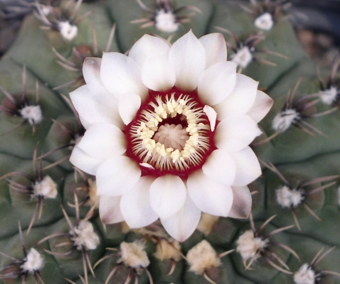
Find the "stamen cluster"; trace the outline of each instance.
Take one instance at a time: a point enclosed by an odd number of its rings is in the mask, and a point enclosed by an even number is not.
[[[157,95],[149,102],[146,105],[131,123],[128,135],[131,135],[131,140],[132,154],[140,163],[149,165],[159,173],[163,174],[169,171],[178,173],[182,173],[187,169],[200,166],[205,156],[211,149],[211,133],[208,119],[203,110],[203,107],[195,96],[172,92],[171,94]]]

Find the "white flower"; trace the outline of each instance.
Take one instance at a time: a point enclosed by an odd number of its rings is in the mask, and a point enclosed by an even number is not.
[[[83,73],[86,84],[70,94],[73,103],[86,130],[84,137],[74,148],[70,160],[75,166],[88,173],[96,176],[97,193],[100,197],[99,211],[103,223],[127,222],[130,228],[139,228],[149,225],[159,218],[167,232],[174,238],[180,241],[187,239],[196,228],[202,211],[216,216],[247,217],[251,208],[251,196],[247,185],[261,174],[260,164],[249,145],[261,132],[256,124],[268,113],[273,100],[257,89],[258,83],[244,75],[236,73],[236,64],[226,61],[226,47],[224,37],[216,32],[197,39],[191,31],[171,45],[163,39],[146,34],[132,46],[128,56],[118,53],[104,53],[103,58],[87,58],[84,63]]]

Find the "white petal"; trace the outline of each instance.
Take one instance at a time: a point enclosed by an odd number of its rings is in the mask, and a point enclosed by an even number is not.
[[[210,154],[208,158],[204,164],[202,168],[203,173],[211,179],[215,181],[224,185],[229,186],[233,183],[235,177],[236,167],[232,156],[226,151],[217,149]]]
[[[257,91],[256,99],[254,104],[247,114],[257,122],[261,121],[266,115],[270,110],[274,102],[273,99],[268,96],[268,95],[261,91]]]
[[[93,125],[100,123],[110,123],[115,125],[121,128],[123,124],[118,113],[118,100],[103,87],[99,85],[88,84],[81,87],[70,93],[70,97],[73,104],[78,113],[83,124],[86,129]]]
[[[203,109],[203,111],[207,116],[209,120],[210,126],[211,131],[213,131],[215,130],[217,114],[215,110],[212,107],[205,105]]]
[[[233,204],[231,209],[229,213],[229,217],[236,218],[248,218],[251,211],[252,201],[252,199],[250,191],[248,187],[246,186],[238,187],[232,186],[234,200],[233,198]]]
[[[166,91],[173,87],[175,83],[176,79],[175,73],[168,59],[160,56],[154,56],[148,57],[145,61],[145,63],[142,68],[142,73],[141,75],[143,83],[150,89],[156,91]]]
[[[202,102],[209,105],[216,105],[224,100],[230,95],[234,88],[236,83],[236,69],[237,65],[235,63],[228,61],[230,62],[220,62],[207,69],[203,74],[199,81],[198,86],[198,94]]]
[[[184,204],[186,196],[186,189],[184,184],[182,180],[178,176],[170,175],[165,175],[160,177],[159,177],[151,184],[150,191],[150,200],[151,206],[160,218],[167,218],[173,215],[181,209]]]
[[[193,201],[200,210],[211,215],[222,216],[227,217],[231,208],[233,200],[233,193],[231,187],[216,183],[211,179],[204,174],[201,170],[199,170],[190,175],[187,181],[188,194]]]
[[[224,119],[227,115],[232,114],[246,114],[251,108],[254,104],[257,92],[258,82],[254,80],[249,77],[242,74],[236,74],[236,84],[234,89],[230,95],[224,100],[220,103],[214,106],[218,114],[218,119],[220,120]]]
[[[87,84],[93,84],[102,85],[100,74],[101,58],[90,57],[86,57],[83,64],[82,70],[84,79]]]
[[[124,221],[124,218],[120,210],[120,206],[119,204],[121,199],[120,195],[119,197],[107,196],[103,195],[101,196],[100,197],[99,208],[99,212],[101,220],[104,224],[111,224],[120,222]]]
[[[139,165],[146,168],[153,169],[154,171],[155,168],[151,165],[147,163],[140,163]]]
[[[83,150],[79,149],[77,145],[73,148],[73,150],[70,158],[70,162],[75,166],[81,170],[89,174],[94,175],[96,174],[97,169],[99,165],[102,161],[102,159],[98,159],[91,156],[84,152]]]
[[[135,94],[126,94],[119,99],[118,108],[120,116],[123,121],[125,125],[128,125],[134,118],[141,105],[141,98],[139,95]]]
[[[186,91],[191,91],[197,88],[199,79],[204,71],[206,62],[205,57],[205,50],[201,43],[194,35],[190,30],[188,33],[183,36],[174,43],[170,49],[169,56],[169,60],[173,67],[176,75],[176,87]]]
[[[216,129],[215,136],[215,143],[218,148],[226,150],[230,152],[235,152],[241,150],[247,146],[253,141],[255,137],[261,134],[261,132],[258,127],[256,123],[249,116],[243,115],[229,115],[218,124]]]
[[[161,56],[167,59],[170,48],[171,45],[165,40],[161,38],[154,36],[146,34],[142,37],[134,44],[129,52],[129,57],[131,58],[137,63],[141,66],[143,66],[145,62],[146,59],[150,56],[156,56],[154,55]]]
[[[126,150],[126,140],[125,136],[121,130],[117,127],[111,124],[97,124],[90,127],[85,133],[83,137],[78,144],[78,148],[82,150],[89,155],[98,159],[104,160],[110,157],[119,155],[123,154]]]
[[[221,33],[212,33],[201,37],[199,40],[202,44],[205,50],[206,54],[206,69],[215,64],[219,62],[221,62],[226,61],[227,57],[227,51],[225,39]]]
[[[240,151],[232,153],[230,153],[233,158],[236,165],[236,172],[235,179],[233,183],[233,186],[243,186],[247,185],[253,181],[261,175],[261,168],[258,160],[256,156],[250,147],[246,147]]]
[[[147,94],[147,88],[143,84],[141,80],[141,70],[139,65],[133,60],[127,56],[116,52],[110,53],[104,53],[103,55],[101,67],[101,77],[103,84],[107,89],[107,90],[118,98],[127,93],[132,93],[140,95],[143,99]]]
[[[96,174],[97,190],[97,195],[105,195],[114,196],[121,195],[126,193],[133,188],[140,178],[141,174],[141,171],[139,167],[134,161],[127,157],[123,156],[118,156],[106,160],[99,166]]]
[[[186,239],[190,237],[195,230],[200,220],[201,212],[188,196],[187,197],[185,203],[180,211],[170,217],[165,219],[161,219],[161,222],[165,229],[171,237],[181,242],[185,241]]]
[[[152,209],[150,203],[150,199],[149,194],[150,186],[153,181],[152,178],[145,177],[141,177],[137,183],[132,190],[122,196],[120,204],[121,211],[124,218],[130,228],[138,228],[146,226],[152,223],[157,220],[158,216]]]

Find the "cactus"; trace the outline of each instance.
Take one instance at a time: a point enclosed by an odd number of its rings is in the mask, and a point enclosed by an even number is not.
[[[0,60],[1,118],[0,123],[0,280],[4,283],[236,283],[340,283],[339,256],[339,200],[340,141],[338,133],[340,116],[340,99],[337,73],[340,61],[335,59],[331,70],[318,68],[300,46],[290,22],[288,6],[280,1],[270,1],[228,4],[205,0],[105,0],[82,1],[65,0],[61,1],[33,1],[5,3],[2,14],[24,19],[17,38]],[[224,38],[228,51],[229,67],[259,82],[256,103],[244,100],[239,108],[252,108],[264,115],[273,99],[273,107],[256,128],[248,121],[241,132],[251,136],[249,143],[261,163],[262,175],[257,170],[258,161],[238,159],[245,171],[254,172],[249,179],[253,181],[247,187],[240,184],[231,201],[222,195],[214,216],[204,212],[206,200],[192,199],[201,206],[199,211],[187,211],[201,217],[199,223],[180,223],[192,229],[170,226],[163,208],[158,209],[155,201],[146,202],[141,195],[138,199],[141,205],[150,209],[146,226],[130,227],[145,216],[124,219],[116,197],[105,200],[96,194],[102,190],[93,171],[84,160],[77,160],[75,156],[83,137],[97,131],[83,116],[78,104],[79,90],[93,78],[95,70],[111,52],[132,55],[134,44],[147,33],[158,41],[169,44],[190,36],[193,41],[212,32],[215,38]],[[212,106],[193,101],[195,107],[204,109],[199,118],[214,132],[215,127],[229,132],[228,127],[223,127],[217,105],[222,100],[215,96]],[[197,156],[212,155],[219,146],[216,138],[205,140],[199,140],[208,149]],[[172,174],[180,177],[172,180],[174,193],[180,194],[182,170],[169,167]],[[133,187],[136,172],[123,173],[123,182],[117,188]],[[176,93],[168,102],[179,109],[182,101],[191,103],[190,98]],[[136,109],[133,94],[125,94],[124,110]],[[81,103],[95,116],[93,102],[85,96]],[[228,179],[230,169],[218,167],[211,175],[225,174],[224,181]],[[127,156],[121,156],[120,163],[104,162],[112,168],[123,167]],[[103,94],[98,105],[102,111],[111,103]],[[162,169],[157,187],[169,187]],[[226,57],[223,49],[210,52],[207,57]],[[144,176],[155,170],[150,164],[142,163]],[[140,190],[150,186],[150,181],[143,179]],[[112,120],[121,112],[116,106],[112,111]],[[121,135],[107,126],[113,137]],[[113,139],[114,147],[120,149],[120,142]],[[123,122],[132,121],[126,115],[121,116]],[[196,168],[185,177],[198,174]],[[181,238],[178,231],[190,232]],[[175,161],[178,153],[172,152],[171,156]],[[222,166],[228,163],[216,157]],[[188,83],[183,80],[176,88]],[[204,91],[207,84],[197,87]],[[121,77],[112,82],[120,84]],[[209,162],[206,157],[200,165]],[[223,97],[224,90],[217,90]],[[98,146],[107,147],[104,142]]]

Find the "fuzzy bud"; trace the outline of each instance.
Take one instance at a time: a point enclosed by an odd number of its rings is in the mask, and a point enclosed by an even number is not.
[[[145,248],[144,244],[140,241],[135,241],[131,243],[123,242],[122,242],[120,246],[121,254],[121,258],[116,262],[120,263],[123,262],[126,266],[131,267],[137,269],[144,267],[147,267],[150,263],[147,255],[144,249]]]
[[[209,235],[214,225],[218,220],[219,218],[218,216],[214,216],[206,213],[202,213],[200,221],[197,227],[197,231],[198,230],[201,232],[206,235]]]
[[[176,22],[176,18],[174,14],[170,11],[167,11],[167,12],[162,9],[156,13],[155,20],[155,27],[160,31],[170,33],[177,31],[178,27],[178,23]]]
[[[236,53],[232,55],[231,60],[231,61],[235,63],[239,66],[243,68],[246,68],[253,59],[253,56],[251,52],[247,46],[245,46],[238,49]]]
[[[279,131],[283,132],[287,130],[294,122],[300,120],[300,114],[294,109],[287,109],[277,114],[274,118],[272,122],[272,127],[275,131]]]
[[[254,25],[258,28],[262,30],[267,30],[265,31],[271,30],[274,24],[273,18],[271,14],[269,13],[264,13],[255,19]]]
[[[41,12],[44,16],[48,16],[53,10],[52,6],[44,5],[40,5],[40,8]]]
[[[163,239],[161,239],[157,246],[156,252],[154,254],[155,257],[161,260],[172,259],[176,261],[178,261],[181,259],[181,255],[180,252],[181,248],[179,242],[175,241],[170,242]]]
[[[268,240],[262,240],[262,239],[257,237],[257,238],[254,237],[254,233],[250,230],[247,230],[238,238],[236,251],[240,253],[243,260],[253,259],[257,259],[258,257],[257,253],[265,248],[268,242]]]
[[[336,101],[337,99],[338,91],[336,87],[332,86],[329,89],[322,91],[319,92],[319,94],[321,101],[325,104],[330,105]]]
[[[89,189],[89,194],[88,192],[89,198],[89,199],[87,203],[90,206],[94,206],[95,204],[95,208],[98,208],[100,198],[101,197],[97,196],[97,186],[95,181],[91,179],[88,179]]]
[[[26,120],[32,125],[33,125],[37,124],[41,122],[43,118],[40,106],[38,105],[27,105],[29,106],[25,106],[19,111],[21,116]]]
[[[50,198],[52,199],[56,197],[58,193],[56,183],[52,180],[50,176],[45,176],[42,181],[38,181],[34,183],[33,187],[33,191],[35,196],[41,196],[45,198]]]
[[[21,269],[25,272],[27,273],[34,274],[34,272],[39,270],[43,267],[44,263],[43,259],[41,255],[36,249],[32,248],[31,248],[26,257],[24,260],[23,264],[21,265]]]
[[[76,35],[77,35],[78,31],[78,30],[77,26],[73,25],[68,21],[63,21],[65,22],[59,22],[58,25],[59,31],[63,38],[67,40],[73,40]]]
[[[88,221],[81,221],[77,227],[70,231],[71,236],[72,235],[71,239],[74,243],[78,250],[80,250],[84,247],[88,250],[92,250],[96,249],[100,242],[98,235],[94,232],[93,225]]]
[[[286,186],[282,186],[282,187],[276,190],[276,199],[279,204],[284,208],[288,208],[295,207],[301,203],[304,199],[304,191],[300,189],[301,190],[291,189]]]
[[[218,257],[216,252],[210,244],[205,240],[203,240],[195,246],[189,250],[187,256],[187,260],[190,266],[190,271],[192,271],[196,273],[197,274],[202,274],[207,270],[211,268],[220,266],[221,262],[219,257]]]
[[[294,275],[294,280],[295,284],[314,284],[315,282],[315,273],[310,266],[306,263],[307,264],[303,264],[300,268]]]

